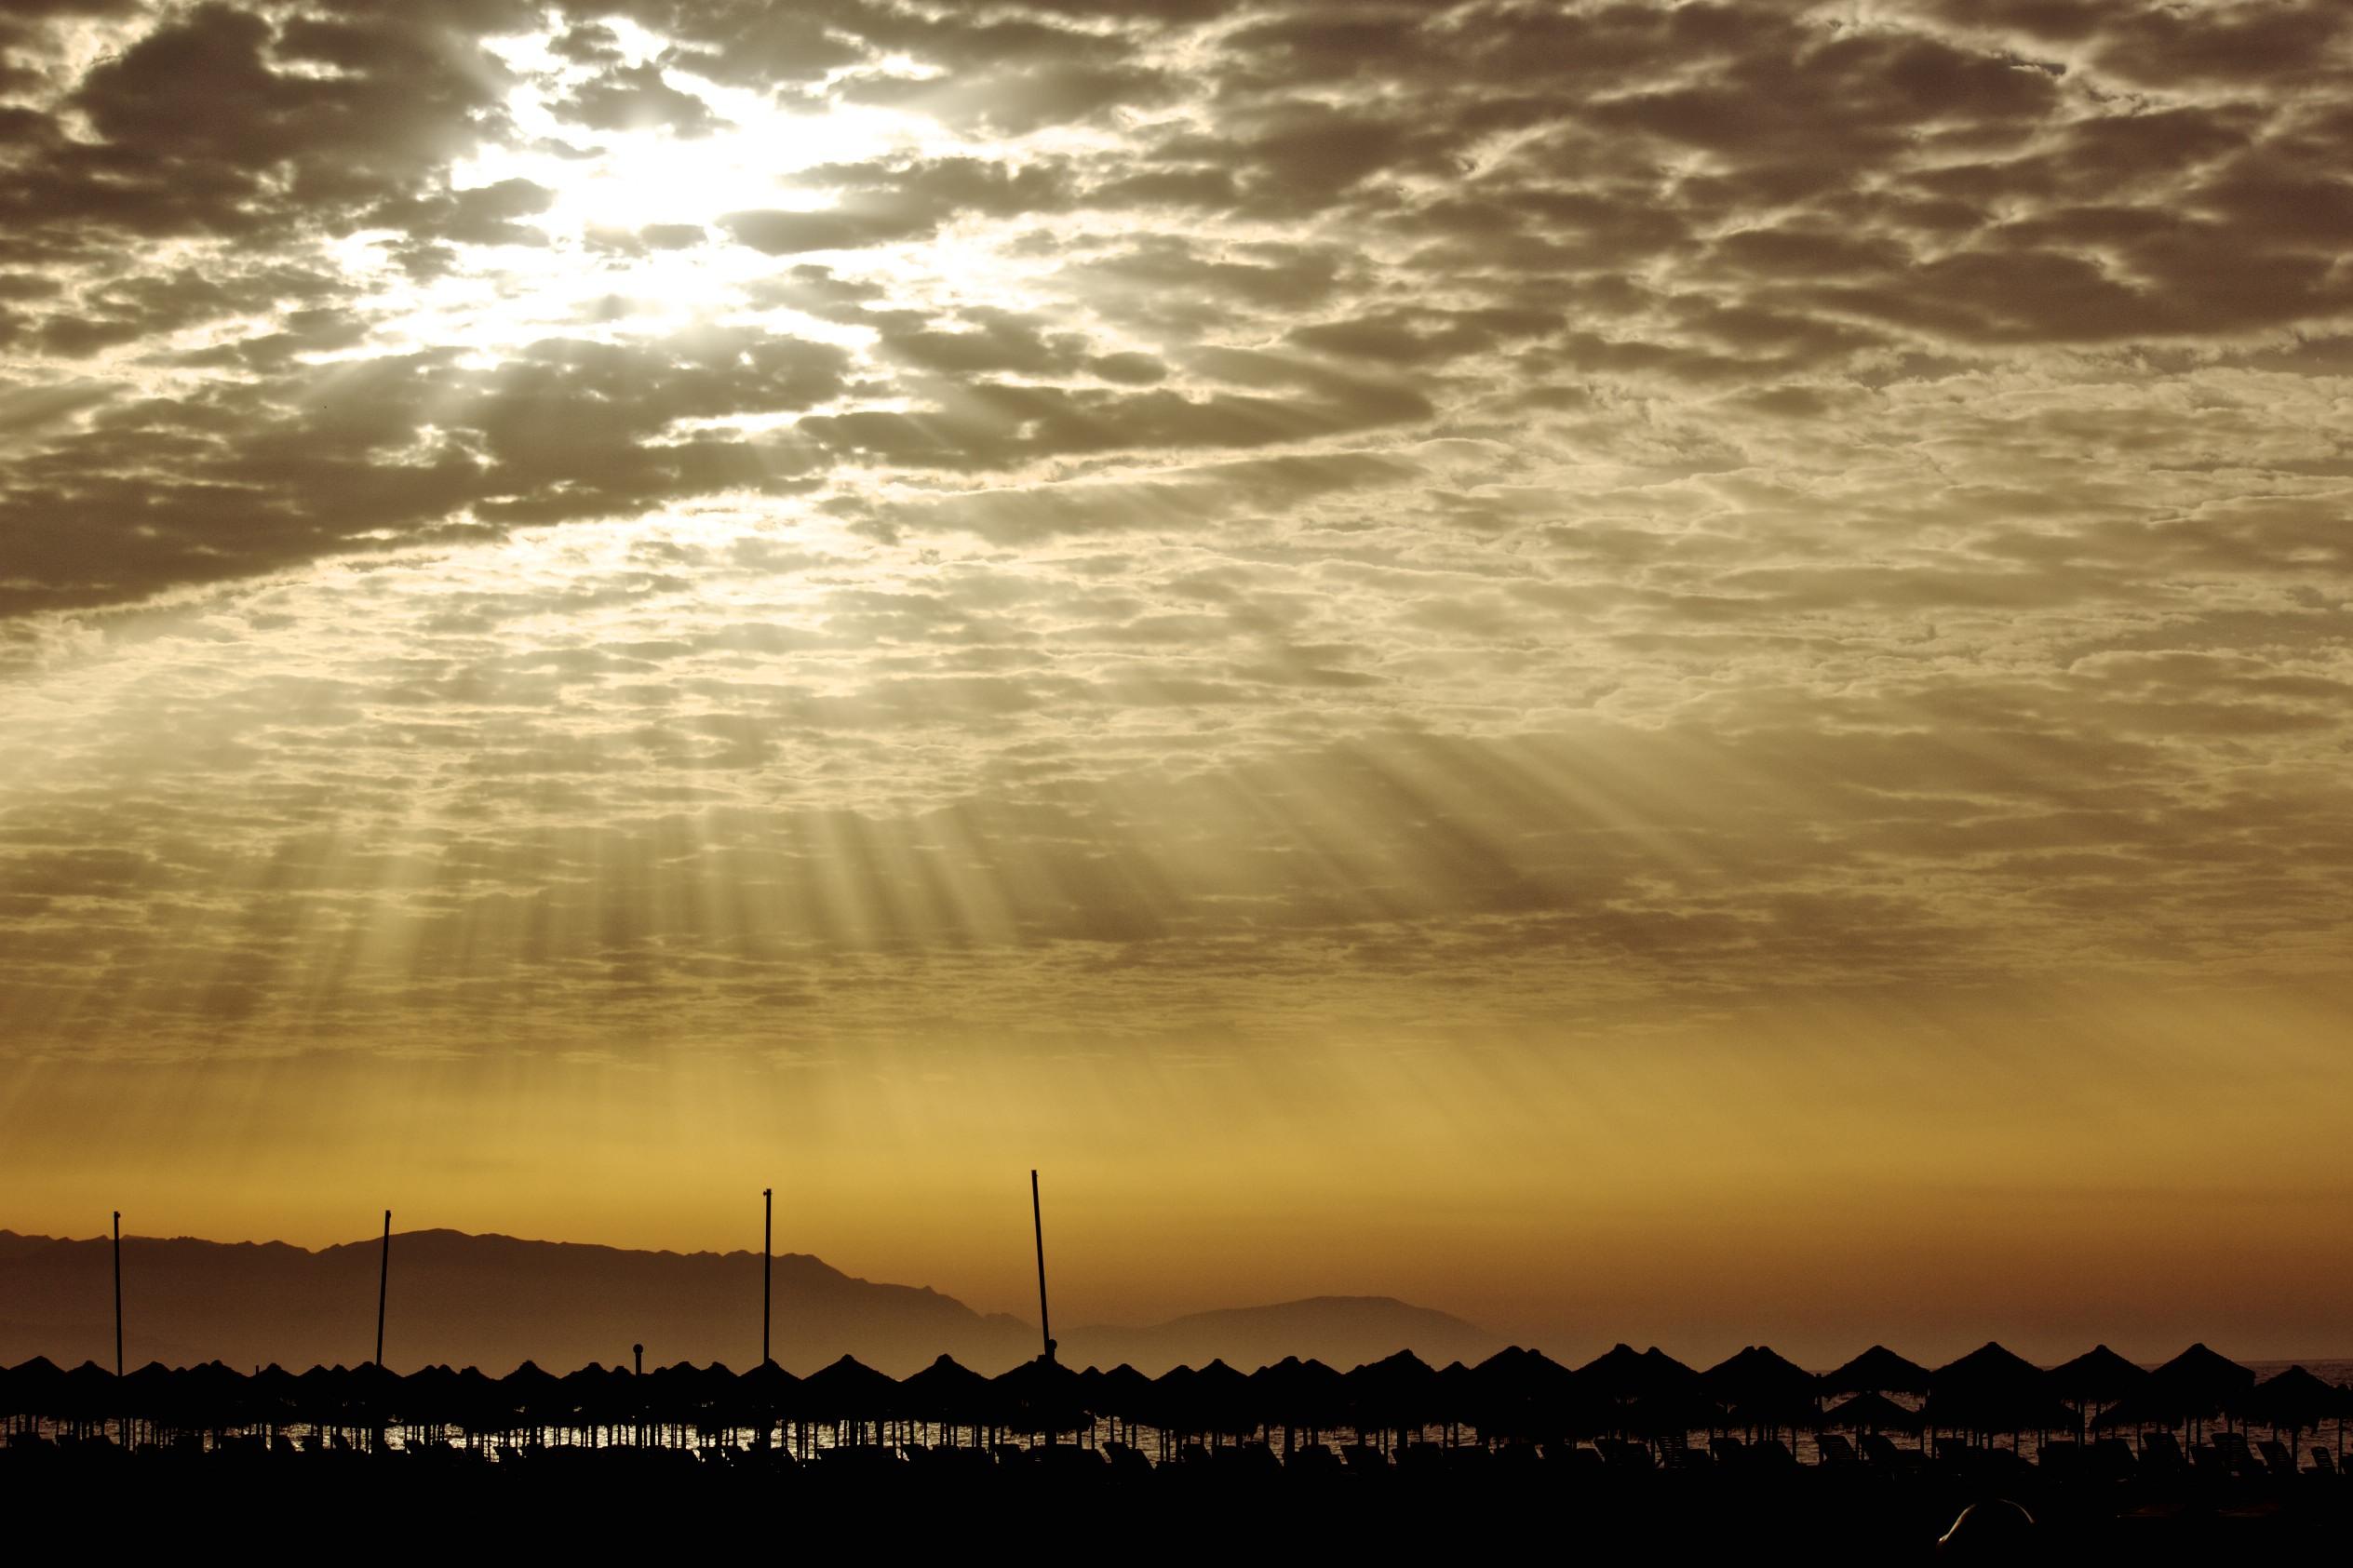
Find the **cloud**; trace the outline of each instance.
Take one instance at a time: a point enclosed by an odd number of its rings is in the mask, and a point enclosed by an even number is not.
[[[1368,1029],[1603,1015],[1633,1027],[1796,991],[1934,998],[2078,975],[2302,985],[2341,950],[2346,577],[2353,287],[2345,16],[2329,5],[1991,5],[1146,6],[325,4],[15,9],[0,35],[0,680],[31,763],[0,793],[0,998],[22,1025],[190,1043],[225,1025],[289,1048],[362,1019],[461,1019],[527,994],[584,1041],[620,1017],[733,1039],[787,970],[800,1020],[858,1037],[937,1012],[950,965],[988,1027],[1092,980],[1212,1029],[1210,997],[1254,997],[1269,1039],[1308,998]]]
[[[637,66],[610,65],[598,75],[580,85],[550,106],[555,117],[601,131],[632,131],[662,127],[683,140],[707,136],[726,124],[705,100],[668,84],[659,64],[650,62]]]
[[[719,221],[740,242],[771,256],[854,248],[932,236],[946,224],[965,214],[1000,218],[1054,211],[1068,204],[1069,178],[1058,166],[1048,163],[1020,167],[981,158],[946,157],[880,163],[819,166],[801,176],[805,183],[839,192],[835,207],[805,210],[752,209],[723,214]]]

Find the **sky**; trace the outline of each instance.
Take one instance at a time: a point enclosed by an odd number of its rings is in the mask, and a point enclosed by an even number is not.
[[[1998,1337],[2029,1353],[2348,1352],[2353,844],[2353,13],[2327,0],[1750,0],[1726,5],[1030,0],[1030,4],[11,0],[0,51],[0,1226],[343,1242],[397,1223],[677,1249],[753,1245],[759,1189],[779,1191],[778,1245],[1006,1312],[1032,1310],[1026,1172],[1041,1168],[1058,1318],[1113,1322],[1319,1293],[1395,1293],[1570,1357],[1624,1339],[1706,1358],[1757,1341],[1832,1362],[1879,1338],[1926,1359]]]

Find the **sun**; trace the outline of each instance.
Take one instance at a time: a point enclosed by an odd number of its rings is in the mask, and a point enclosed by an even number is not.
[[[465,188],[521,176],[557,194],[542,221],[553,235],[634,232],[652,226],[708,225],[723,213],[751,207],[820,207],[824,201],[791,178],[820,164],[857,162],[902,150],[937,129],[927,121],[892,109],[832,103],[821,111],[803,109],[776,95],[733,87],[671,68],[667,40],[616,17],[602,23],[613,35],[616,58],[585,66],[557,52],[555,32],[503,39],[497,51],[516,74],[506,107],[515,132],[452,168],[452,184]],[[607,87],[616,72],[628,83],[628,92],[591,102],[583,93]]]
[[[493,49],[513,75],[505,104],[509,131],[450,166],[448,193],[455,198],[501,188],[518,211],[508,243],[469,246],[464,270],[441,274],[409,266],[405,278],[385,268],[387,308],[427,339],[452,328],[486,350],[565,330],[631,333],[742,310],[744,285],[776,269],[776,261],[726,242],[725,215],[748,209],[823,209],[834,197],[813,168],[925,152],[941,135],[934,122],[890,108],[833,104],[819,112],[670,68],[667,41],[621,19],[608,19],[612,52],[591,66],[558,53],[553,31],[493,40]],[[584,108],[583,90],[621,73],[636,97]]]

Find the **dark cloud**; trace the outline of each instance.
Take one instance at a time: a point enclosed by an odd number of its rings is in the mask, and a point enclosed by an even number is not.
[[[708,135],[726,125],[705,100],[668,84],[659,64],[650,62],[637,66],[611,65],[598,76],[578,86],[550,107],[557,117],[599,131],[630,131],[660,127],[687,140]]]
[[[793,458],[719,433],[670,438],[680,420],[725,421],[805,409],[839,391],[844,359],[838,349],[747,329],[706,328],[629,347],[560,339],[537,342],[492,370],[464,369],[448,350],[288,369],[297,344],[348,338],[349,321],[295,316],[285,327],[296,344],[249,341],[233,348],[240,362],[276,373],[233,390],[115,403],[19,456],[0,491],[0,515],[26,584],[0,596],[22,601],[34,591],[69,604],[136,596],[172,585],[256,574],[373,540],[459,536],[493,525],[620,515],[713,490],[788,486],[802,469]],[[51,425],[66,410],[43,410]]]
[[[214,2],[166,15],[120,52],[98,61],[42,121],[23,131],[32,152],[12,161],[0,180],[0,218],[12,229],[42,234],[62,253],[88,248],[102,234],[230,235],[251,241],[306,229],[347,227],[360,210],[412,194],[483,138],[503,130],[504,73],[471,34],[521,23],[525,10],[494,3],[465,8],[466,31],[426,10],[336,7],[278,20]],[[81,115],[91,135],[70,135],[57,114]]]

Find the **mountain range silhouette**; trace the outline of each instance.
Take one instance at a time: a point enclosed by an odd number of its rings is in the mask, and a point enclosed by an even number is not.
[[[628,1365],[632,1345],[644,1344],[648,1364],[758,1361],[760,1254],[753,1252],[677,1253],[432,1229],[395,1234],[384,1360],[397,1371],[429,1364],[475,1365],[496,1376],[528,1360],[558,1373],[592,1362]],[[312,1251],[288,1244],[125,1237],[123,1244],[126,1350],[131,1363],[264,1365],[357,1364],[372,1352],[379,1246],[375,1239]],[[1197,1313],[1157,1324],[1083,1326],[1056,1334],[1070,1365],[1130,1363],[1148,1374],[1217,1359],[1250,1367],[1296,1354],[1347,1368],[1409,1348],[1436,1364],[1491,1354],[1502,1342],[1459,1317],[1382,1297],[1331,1297]],[[913,1373],[944,1353],[986,1374],[1004,1371],[1037,1353],[1037,1327],[1013,1315],[984,1314],[930,1288],[867,1281],[806,1254],[779,1253],[774,1259],[773,1355],[789,1369],[810,1373],[845,1354],[895,1376]],[[0,1233],[0,1366],[44,1355],[63,1365],[113,1360],[112,1271],[108,1242]]]

